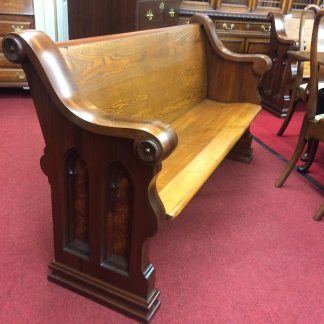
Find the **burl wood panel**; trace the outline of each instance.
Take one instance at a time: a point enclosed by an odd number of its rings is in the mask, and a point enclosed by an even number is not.
[[[67,157],[67,186],[68,190],[67,201],[69,213],[67,229],[67,246],[72,249],[75,249],[82,253],[87,254],[89,250],[89,176],[87,168],[83,160],[76,151],[73,150],[68,152]]]
[[[105,226],[104,245],[104,252],[103,263],[116,265],[127,272],[129,264],[130,248],[131,222],[132,216],[133,192],[133,186],[126,169],[119,163],[116,163],[108,168],[106,179],[106,191],[104,221]]]

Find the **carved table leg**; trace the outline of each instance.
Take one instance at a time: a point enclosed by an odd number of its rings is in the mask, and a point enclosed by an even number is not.
[[[305,162],[305,164],[297,167],[298,172],[303,173],[307,173],[313,162],[316,154],[319,142],[318,140],[313,139],[309,139],[308,142],[307,151],[301,159]]]

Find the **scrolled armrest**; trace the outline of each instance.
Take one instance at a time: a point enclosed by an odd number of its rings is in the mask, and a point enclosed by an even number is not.
[[[3,40],[3,49],[6,56],[10,61],[21,64],[26,74],[31,90],[37,86],[37,82],[41,81],[51,99],[57,108],[69,121],[82,128],[91,132],[108,136],[113,136],[134,139],[134,149],[140,159],[147,163],[153,163],[164,159],[173,151],[177,144],[177,135],[172,127],[159,121],[141,120],[107,114],[81,95],[77,86],[60,51],[53,41],[45,34],[41,32],[33,30],[28,30],[19,32],[7,34]],[[37,78],[33,77],[37,73]]]
[[[215,51],[222,57],[227,60],[237,62],[253,62],[253,71],[257,74],[261,75],[271,68],[271,60],[268,56],[260,54],[241,54],[233,52],[225,47],[222,42],[219,38],[216,32],[216,29],[212,21],[208,16],[198,14],[191,17],[190,23],[197,23],[203,26],[206,32],[211,45]]]
[[[283,14],[279,12],[269,12],[267,17],[271,24],[271,37],[272,37],[281,45],[286,46],[291,50],[297,50],[299,45],[297,40],[292,39],[286,34],[284,18]]]

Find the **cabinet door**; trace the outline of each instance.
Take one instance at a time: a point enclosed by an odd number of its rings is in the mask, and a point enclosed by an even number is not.
[[[19,31],[25,29],[31,29],[33,26],[33,21],[18,21],[14,21],[13,19],[17,20],[17,18],[16,17],[10,17],[9,19],[11,18],[11,20],[7,21],[0,21],[0,35],[2,36],[9,32]]]
[[[0,10],[1,14],[12,14],[33,15],[33,1],[31,0],[14,0],[16,1],[10,0],[1,0],[0,3]]]
[[[165,8],[165,4],[162,0],[163,5],[162,7],[161,2],[153,0],[151,1],[140,0],[138,4],[138,22],[137,29],[140,30],[156,28],[162,26],[163,22],[163,12]]]
[[[7,32],[17,31],[25,29],[29,29],[34,27],[34,20],[33,16],[28,15],[8,14],[3,14],[0,10],[0,87],[20,87],[27,86],[27,82],[26,77],[23,71],[21,69],[21,65],[13,64],[6,59],[2,51],[2,38]],[[30,1],[0,1],[0,9],[4,7],[4,11],[9,12],[14,12],[19,9],[27,11],[31,8],[27,5],[33,3]]]
[[[239,53],[244,53],[245,38],[241,37],[222,36],[220,36],[220,38],[225,47],[229,49],[234,52]]]
[[[169,0],[165,1],[159,1],[160,3],[160,7],[162,7],[163,6],[162,3],[164,4],[164,12],[163,10],[164,19],[163,26],[167,27],[168,26],[176,25],[177,24],[179,19],[179,15],[180,1],[178,0]]]
[[[270,39],[268,38],[247,38],[246,40],[245,49],[245,53],[254,54],[267,54],[269,53]]]
[[[169,26],[176,25],[178,21],[180,2],[180,0],[139,0],[138,7],[138,20],[137,29],[139,30],[156,28]]]
[[[26,77],[24,73],[21,69],[4,69],[0,68],[0,87],[11,87],[9,86],[22,87],[27,86],[27,81]]]

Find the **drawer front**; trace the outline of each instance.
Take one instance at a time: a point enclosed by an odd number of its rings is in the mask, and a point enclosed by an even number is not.
[[[20,68],[20,65],[18,64],[11,63],[11,62],[7,60],[3,53],[0,50],[0,67],[1,69],[4,68],[8,69],[6,68],[16,69]]]
[[[10,0],[2,0],[0,1],[1,5],[1,13],[12,14],[21,14],[32,15],[33,13],[33,1],[31,0],[14,0],[16,1]]]
[[[19,21],[0,21],[0,35],[2,35],[2,36],[9,32],[22,30],[23,29],[28,29],[32,28],[33,24],[33,22]]]
[[[20,69],[2,69],[1,67],[0,72],[0,86],[2,82],[3,83],[7,84],[11,83],[15,84],[26,83],[27,85],[27,80],[24,72]]]
[[[256,33],[262,35],[270,35],[270,24],[268,23],[250,22],[227,20],[222,20],[224,21],[217,20],[215,23],[216,28],[219,33],[238,33],[236,32],[245,33]]]
[[[230,37],[222,36],[220,38],[224,46],[230,50],[236,53],[244,53],[245,39],[245,38],[234,37]]]
[[[164,15],[164,27],[175,25],[178,23],[179,17],[179,1],[165,1],[165,8],[163,13]]]
[[[145,29],[149,29],[161,27],[163,23],[163,15],[161,9],[159,8],[160,2],[156,1],[141,1],[138,5],[138,29],[140,30]]]
[[[148,1],[144,0],[138,1],[138,13],[137,22],[138,20],[137,28],[138,30],[156,28],[169,26],[176,25],[178,21],[180,1],[178,0],[152,0]]]
[[[251,54],[267,54],[269,53],[270,43],[270,39],[258,38],[247,38],[245,52]]]

